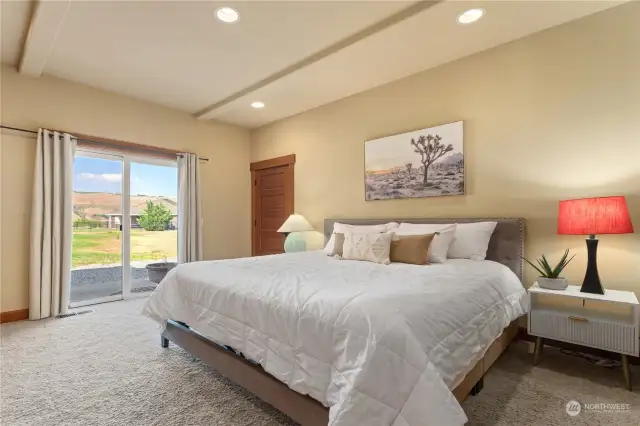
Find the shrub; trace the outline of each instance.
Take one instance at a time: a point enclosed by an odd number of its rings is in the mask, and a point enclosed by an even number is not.
[[[391,191],[386,191],[386,193],[385,195],[389,197],[396,197],[401,196],[404,194],[400,191],[396,190],[389,190]]]
[[[163,231],[167,229],[173,216],[170,210],[162,204],[155,204],[151,201],[147,201],[147,205],[145,209],[138,218],[137,223],[144,229],[148,231]]]
[[[74,229],[83,228],[87,228],[91,229],[95,228],[99,228],[104,226],[103,221],[98,220],[94,220],[83,218],[82,218],[75,220],[73,223],[73,227]]]

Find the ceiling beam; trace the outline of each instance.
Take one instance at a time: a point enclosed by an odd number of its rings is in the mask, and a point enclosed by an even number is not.
[[[396,24],[405,20],[435,5],[444,0],[420,0],[376,23],[303,59],[284,69],[269,76],[264,79],[233,94],[193,114],[195,118],[205,120],[213,118],[214,111],[246,95],[264,87],[295,72],[358,42]]]
[[[70,5],[70,0],[57,0],[53,1],[41,0],[35,4],[28,31],[25,41],[19,66],[19,72],[25,74],[37,77],[41,76],[44,70],[50,52],[61,28]]]

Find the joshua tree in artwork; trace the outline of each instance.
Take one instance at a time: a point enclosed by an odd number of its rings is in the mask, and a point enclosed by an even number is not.
[[[421,162],[424,166],[423,185],[427,187],[428,175],[428,168],[436,161],[447,153],[453,150],[452,144],[446,145],[440,143],[442,137],[439,135],[432,136],[430,133],[426,136],[419,136],[417,140],[411,138],[411,145],[415,148],[414,152],[421,155]]]
[[[408,175],[411,176],[412,168],[412,163],[406,163],[405,165],[407,172]]]
[[[456,167],[457,165],[458,172],[462,172],[464,168],[464,161],[463,159],[456,161]]]

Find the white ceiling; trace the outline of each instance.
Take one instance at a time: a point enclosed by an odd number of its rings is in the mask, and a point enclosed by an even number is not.
[[[18,63],[22,50],[23,43],[29,23],[32,6],[30,2],[8,2],[2,1],[1,7],[0,32],[0,39],[1,57],[2,63],[7,63],[13,65]]]
[[[43,2],[34,6],[31,2],[2,0],[2,62],[16,66],[27,74],[47,74],[146,100],[190,113],[201,119],[213,119],[249,127],[256,127],[415,73],[614,6],[623,1],[450,1],[442,2],[372,1],[324,1],[180,2],[70,1]],[[476,23],[464,26],[457,24],[456,15],[471,7],[483,7],[486,11],[485,17]],[[230,25],[216,21],[215,10],[221,6],[232,6],[241,13],[240,22]],[[266,102],[266,108],[257,111],[249,106],[255,100]]]

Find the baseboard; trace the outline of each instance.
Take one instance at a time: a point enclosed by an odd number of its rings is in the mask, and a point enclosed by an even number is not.
[[[614,360],[620,360],[620,354],[600,349],[592,348],[545,338],[544,341],[544,345],[568,350],[597,356]],[[535,337],[528,334],[526,327],[519,327],[517,338],[524,341],[535,342]],[[640,365],[640,357],[628,356],[629,364]]]
[[[0,313],[0,323],[5,323],[17,321],[26,320],[29,318],[29,309],[20,309],[22,310],[17,310],[5,312]]]

